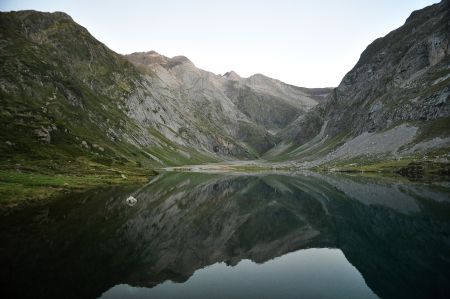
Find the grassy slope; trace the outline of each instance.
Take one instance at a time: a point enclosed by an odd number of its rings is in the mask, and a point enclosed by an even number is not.
[[[126,115],[125,100],[138,86],[140,75],[131,64],[96,40],[83,28],[64,15],[30,12],[0,13],[0,31],[2,42],[0,53],[0,170],[0,195],[3,201],[12,201],[27,198],[39,198],[59,190],[62,182],[69,182],[69,186],[79,188],[112,183],[139,181],[153,173],[151,169],[165,165],[178,165],[215,160],[192,149],[186,149],[172,143],[157,131],[146,132],[155,142],[153,147],[141,147],[128,141],[142,130]],[[49,132],[50,143],[38,137],[38,132]],[[125,174],[128,179],[123,181],[121,174]],[[44,191],[46,186],[53,188]]]

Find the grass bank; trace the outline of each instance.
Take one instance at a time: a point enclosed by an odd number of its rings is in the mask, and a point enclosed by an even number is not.
[[[57,197],[70,192],[79,192],[94,188],[124,184],[141,184],[145,183],[153,176],[157,174],[155,171],[141,168],[131,167],[109,167],[104,165],[91,163],[88,165],[79,165],[69,172],[64,168],[62,172],[40,169],[7,167],[0,170],[0,208],[6,208],[52,200]]]
[[[388,160],[367,162],[355,161],[349,161],[319,166],[313,169],[317,171],[335,172],[358,173],[372,173],[395,174],[401,175],[407,177],[420,179],[421,178],[436,178],[445,179],[450,177],[450,163],[427,160],[405,159],[399,160]]]

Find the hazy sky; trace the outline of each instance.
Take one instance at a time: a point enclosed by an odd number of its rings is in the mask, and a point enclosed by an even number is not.
[[[13,10],[32,9],[43,11],[63,11],[71,15],[75,21],[85,27],[99,40],[116,52],[124,54],[139,51],[154,50],[167,56],[185,55],[198,67],[220,74],[233,70],[245,77],[255,73],[261,73],[295,85],[310,87],[337,86],[342,78],[356,63],[361,52],[375,39],[402,25],[412,11],[440,1],[432,0],[335,0],[310,1],[290,0],[257,1],[233,0],[183,0],[140,1],[50,0],[36,1],[0,0],[0,10],[5,11]]]

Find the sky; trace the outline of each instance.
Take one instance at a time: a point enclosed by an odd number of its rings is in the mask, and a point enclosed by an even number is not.
[[[310,0],[258,0],[162,0],[158,1],[72,0],[0,0],[0,11],[31,9],[42,11],[62,11],[68,13],[78,23],[88,29],[93,36],[113,50],[122,54],[152,50],[169,57],[185,55],[198,67],[220,75],[232,69],[243,77],[259,73],[299,86],[312,87],[333,87],[338,85],[343,77],[356,63],[362,51],[375,39],[383,36],[402,25],[411,12],[440,1],[432,0]]]

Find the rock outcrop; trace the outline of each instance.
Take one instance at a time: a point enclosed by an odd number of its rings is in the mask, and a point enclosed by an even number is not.
[[[315,107],[307,115],[302,115],[278,135],[285,145],[290,144],[291,159],[302,159],[311,155],[297,146],[309,147],[314,146],[322,151],[322,156],[339,149],[340,145],[362,134],[385,132],[404,124],[416,128],[417,133],[412,140],[404,138],[401,145],[407,148],[426,140],[449,137],[450,115],[450,50],[449,46],[450,30],[450,1],[445,0],[441,2],[412,13],[403,26],[376,40],[368,46],[353,69],[347,73],[337,88],[332,91],[325,102]],[[374,150],[354,151],[348,158],[379,153],[378,146]],[[438,147],[426,149],[430,152],[449,147],[450,142],[444,142]],[[390,150],[386,150],[384,154],[391,154]],[[381,144],[390,140],[380,140]],[[397,152],[397,156],[402,156],[402,152]]]

